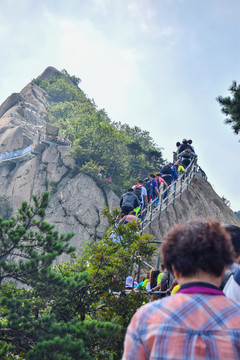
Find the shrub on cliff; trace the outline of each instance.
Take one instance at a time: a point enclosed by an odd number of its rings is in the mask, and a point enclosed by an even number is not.
[[[48,120],[62,130],[73,143],[73,147],[69,155],[75,159],[78,171],[82,171],[91,160],[94,164],[93,168],[104,168],[104,175],[106,178],[111,177],[116,185],[123,190],[135,182],[141,177],[145,177],[151,170],[159,170],[163,162],[161,149],[157,147],[147,131],[143,131],[137,127],[131,127],[120,123],[112,122],[104,109],[98,110],[93,100],[88,99],[84,93],[78,86],[78,78],[73,77],[74,83],[69,83],[70,75],[66,76],[66,70],[63,70],[63,76],[57,75],[52,77],[48,80],[36,79],[34,82],[45,90],[47,94],[49,102],[48,109]]]

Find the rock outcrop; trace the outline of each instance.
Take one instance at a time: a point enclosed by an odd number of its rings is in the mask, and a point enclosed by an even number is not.
[[[181,199],[177,198],[174,205],[170,204],[167,209],[162,212],[160,219],[156,218],[149,228],[147,228],[145,232],[153,235],[157,241],[162,241],[165,235],[170,228],[171,227],[178,223],[183,223],[187,221],[201,218],[212,217],[218,220],[223,225],[233,225],[240,226],[240,221],[234,213],[215,192],[209,182],[203,179],[200,175],[196,174],[189,185],[187,190],[183,193]]]
[[[14,215],[23,200],[31,201],[32,194],[38,195],[47,190],[52,194],[47,213],[47,220],[54,225],[61,232],[75,232],[72,243],[78,250],[87,241],[93,241],[101,238],[107,228],[107,223],[101,214],[101,210],[108,204],[112,208],[118,206],[120,200],[112,190],[99,188],[92,178],[83,174],[79,174],[73,178],[69,178],[69,172],[75,165],[74,160],[67,155],[71,147],[52,143],[42,153],[27,160],[16,164],[7,163],[0,167],[0,196],[7,197]],[[18,94],[12,94],[0,107],[0,154],[24,148],[32,144],[39,129],[46,124],[45,120],[47,112],[47,99],[45,91],[31,82]],[[183,195],[181,201],[177,200],[174,206],[170,205],[167,210],[162,213],[160,221],[156,220],[146,231],[153,234],[160,241],[171,225],[190,219],[209,216],[217,218],[223,224],[240,224],[235,214],[227,207],[208,182],[196,175],[188,189]],[[50,66],[39,77],[43,79],[47,79],[56,73],[65,76]]]

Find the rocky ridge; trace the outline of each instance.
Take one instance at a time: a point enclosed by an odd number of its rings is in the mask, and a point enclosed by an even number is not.
[[[67,176],[76,163],[66,154],[70,151],[70,146],[61,146],[53,143],[42,152],[42,154],[14,165],[0,166],[0,196],[6,196],[15,214],[22,200],[30,201],[33,194],[40,194],[47,190],[52,193],[46,219],[55,226],[61,232],[73,231],[75,235],[71,243],[78,249],[87,241],[93,241],[101,238],[107,228],[107,222],[102,216],[100,211],[108,204],[112,208],[118,206],[120,200],[112,190],[100,188],[92,178],[84,174],[79,174],[73,178]],[[47,100],[46,93],[35,84],[29,83],[19,94],[15,93],[8,97],[0,107],[0,154],[24,148],[32,144],[39,128],[46,124],[45,118],[47,113]],[[199,217],[213,216],[223,223],[240,225],[239,221],[236,216],[225,204],[219,196],[215,193],[210,184],[199,176],[195,176],[188,190],[183,195],[181,201],[177,200],[174,206],[170,205],[167,211],[163,212],[160,221],[156,220],[146,231],[154,235],[160,241],[169,228],[176,223]],[[50,66],[39,77],[43,79],[48,78],[56,72],[65,76]]]

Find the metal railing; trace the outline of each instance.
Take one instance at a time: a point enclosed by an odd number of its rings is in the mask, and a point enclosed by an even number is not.
[[[26,158],[26,155],[30,155],[35,146],[41,141],[45,140],[54,143],[61,145],[66,145],[71,146],[71,142],[67,139],[57,139],[54,137],[52,137],[45,135],[42,139],[39,130],[35,135],[33,141],[33,143],[27,147],[23,149],[16,150],[12,152],[7,152],[1,155],[0,156],[0,162],[2,162],[16,158]]]
[[[196,158],[193,158],[191,162],[187,168],[185,173],[181,174],[178,179],[169,185],[167,189],[164,189],[164,186],[161,186],[160,191],[160,195],[150,203],[148,208],[143,211],[142,222],[141,220],[142,227],[141,234],[149,226],[151,225],[152,221],[158,217],[160,219],[162,211],[166,210],[170,204],[174,204],[176,199],[181,197],[183,193],[187,189],[191,182],[194,175],[197,171],[198,167]]]
[[[0,155],[0,161],[8,160],[11,159],[19,157],[22,157],[29,153],[31,153],[32,145],[29,146],[23,149],[18,150]]]

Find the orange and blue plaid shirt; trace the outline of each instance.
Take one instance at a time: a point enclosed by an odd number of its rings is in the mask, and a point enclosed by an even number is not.
[[[181,287],[178,293],[174,296],[150,303],[142,307],[135,313],[129,326],[125,338],[123,360],[143,360],[147,359],[156,360],[214,360],[221,359],[225,360],[236,359],[240,359],[240,305],[231,300],[226,298],[222,292],[216,287],[210,284],[204,283],[190,283]]]

